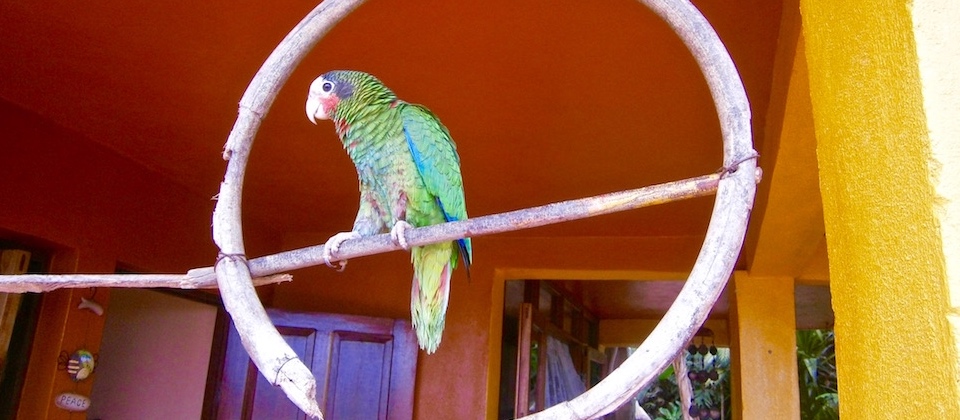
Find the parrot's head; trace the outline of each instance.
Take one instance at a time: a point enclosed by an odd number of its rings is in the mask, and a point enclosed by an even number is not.
[[[367,73],[357,71],[335,70],[326,73],[316,78],[309,87],[306,104],[306,113],[311,122],[315,124],[317,120],[344,118],[344,114],[349,112],[349,109],[378,103],[391,104],[396,100],[396,96],[375,77]]]

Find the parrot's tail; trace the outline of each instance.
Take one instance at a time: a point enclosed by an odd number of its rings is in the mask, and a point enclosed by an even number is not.
[[[412,248],[411,258],[414,268],[414,275],[411,294],[411,309],[412,323],[417,336],[420,347],[429,354],[434,353],[439,346],[442,336],[449,297],[452,270],[451,259],[454,251],[452,243],[448,242]]]

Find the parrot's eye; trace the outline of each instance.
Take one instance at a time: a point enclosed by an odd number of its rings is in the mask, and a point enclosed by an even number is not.
[[[322,91],[326,93],[328,93],[332,91],[335,85],[331,82],[324,82],[321,87]]]

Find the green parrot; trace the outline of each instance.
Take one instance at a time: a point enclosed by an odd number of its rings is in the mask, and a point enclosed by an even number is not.
[[[306,103],[306,115],[315,125],[317,119],[331,119],[346,151],[356,167],[360,186],[359,209],[351,232],[341,232],[330,238],[325,245],[323,257],[328,266],[344,241],[381,233],[389,227],[392,238],[404,249],[409,249],[404,232],[406,228],[427,226],[467,218],[461,174],[456,146],[447,129],[426,107],[402,101],[378,79],[369,74],[356,71],[330,71],[315,79],[310,86]],[[472,258],[471,239],[466,239],[411,248],[411,259],[414,269],[411,297],[411,317],[420,347],[429,354],[436,351],[441,340],[450,290],[451,273],[461,258],[468,274]]]

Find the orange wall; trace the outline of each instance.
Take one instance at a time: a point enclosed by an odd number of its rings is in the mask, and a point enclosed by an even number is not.
[[[19,239],[28,238],[56,248],[51,272],[111,273],[119,261],[145,271],[178,273],[197,266],[211,265],[217,252],[210,238],[210,217],[214,203],[164,179],[155,173],[76,134],[0,100],[0,233],[6,231]],[[94,292],[88,289],[57,290],[44,295],[39,323],[19,409],[20,418],[69,418],[68,413],[52,406],[53,397],[61,392],[77,392],[89,396],[92,382],[73,383],[64,372],[55,370],[60,350],[72,352],[81,347],[98,352],[104,318],[76,309],[81,296],[90,297]],[[258,252],[270,241],[248,227],[248,249]],[[96,300],[108,307],[109,288],[96,291]]]
[[[78,270],[84,272],[114,272],[116,260],[149,271],[176,272],[213,263],[217,251],[211,240],[210,221],[214,202],[169,181],[133,162],[82,137],[0,100],[0,125],[3,133],[0,148],[0,228],[48,240],[79,251]],[[249,248],[262,250],[263,238],[258,238],[254,229]]]

